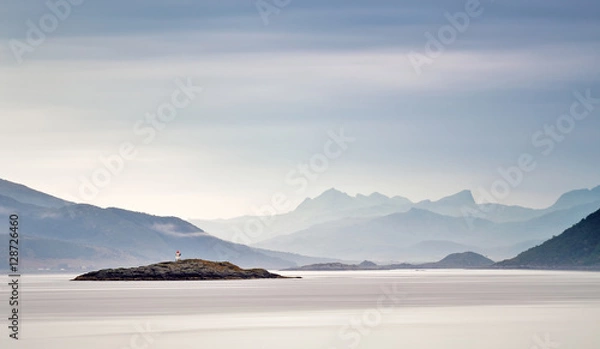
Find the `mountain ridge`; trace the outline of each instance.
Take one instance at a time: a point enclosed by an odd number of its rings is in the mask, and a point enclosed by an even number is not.
[[[357,260],[377,258],[385,260],[401,260],[410,261],[439,258],[461,247],[470,249],[476,252],[489,255],[498,260],[511,257],[520,252],[550,238],[554,234],[558,234],[600,207],[600,201],[594,203],[581,205],[568,209],[547,213],[543,216],[522,222],[497,223],[478,218],[468,221],[464,218],[447,216],[414,207],[406,212],[390,214],[386,216],[351,220],[347,219],[315,225],[307,229],[255,243],[253,246],[303,254],[325,255],[344,260]]]
[[[541,268],[539,267],[556,269],[574,267],[598,267],[600,270],[600,209],[588,216],[559,235],[554,237],[540,245],[523,252],[514,258],[497,263],[497,267]]]
[[[484,219],[497,223],[524,222],[553,212],[571,208],[580,204],[596,201],[600,201],[600,186],[590,189],[579,189],[562,194],[553,205],[543,209],[537,209],[516,205],[506,205],[494,203],[476,203],[471,190],[463,190],[437,200],[423,200],[415,203],[400,196],[390,197],[377,192],[368,195],[358,194],[354,197],[337,189],[332,188],[313,198],[307,198],[293,211],[276,215],[271,219],[271,223],[262,227],[262,234],[252,237],[252,243],[258,243],[279,236],[283,236],[305,230],[313,226],[346,218],[367,218],[382,217],[390,214],[406,212],[413,208],[417,208],[452,217],[465,217],[469,220]],[[238,230],[243,230],[246,223],[255,219],[260,219],[260,216],[245,216],[236,218],[217,220],[191,220],[194,224],[202,226],[210,233],[226,240],[232,240]],[[572,192],[585,191],[584,196],[577,196],[572,200],[564,199],[574,196]]]
[[[72,204],[54,207],[44,207],[20,202],[17,198],[9,197],[0,189],[0,211],[9,214],[17,213],[21,218],[21,239],[27,243],[22,246],[20,255],[24,256],[22,267],[28,270],[40,269],[77,268],[96,266],[117,266],[141,264],[157,260],[168,260],[179,250],[183,251],[184,255],[220,261],[229,260],[245,267],[256,267],[279,268],[297,265],[295,261],[286,260],[286,254],[265,253],[253,248],[223,240],[213,236],[196,226],[177,217],[163,217],[116,208],[102,208],[87,204]],[[18,188],[19,192],[9,191],[14,196],[22,195],[27,199],[33,197],[47,199],[42,193],[23,186],[11,185],[2,188]],[[311,260],[310,257],[292,255],[297,260]],[[7,251],[0,249],[0,258],[7,258]],[[62,202],[51,199],[51,204]],[[327,259],[312,258],[314,261]]]
[[[0,178],[0,193],[3,195],[14,199],[19,198],[18,202],[49,208],[56,208],[74,204],[74,203],[56,197],[31,188],[22,184],[17,183],[6,180]]]

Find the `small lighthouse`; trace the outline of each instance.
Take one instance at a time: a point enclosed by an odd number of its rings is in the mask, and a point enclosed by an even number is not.
[[[178,251],[176,251],[176,255],[175,256],[176,261],[179,261],[181,258],[181,253],[178,249]]]

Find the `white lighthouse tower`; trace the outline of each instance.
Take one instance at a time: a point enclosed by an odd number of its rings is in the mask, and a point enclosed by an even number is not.
[[[176,251],[176,255],[175,256],[176,261],[179,261],[181,258],[181,253],[178,249],[178,251]]]

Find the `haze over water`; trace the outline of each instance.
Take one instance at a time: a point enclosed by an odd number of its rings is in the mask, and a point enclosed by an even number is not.
[[[596,349],[600,347],[600,337],[597,332],[600,315],[600,273],[537,271],[462,271],[458,270],[343,272],[289,272],[304,279],[232,281],[175,282],[71,282],[72,275],[30,275],[22,278],[22,332],[20,341],[10,343],[11,348],[67,349],[72,348],[265,348],[319,349],[346,348],[454,348],[458,349],[555,348]],[[5,334],[0,341],[1,347],[7,347],[9,337]]]

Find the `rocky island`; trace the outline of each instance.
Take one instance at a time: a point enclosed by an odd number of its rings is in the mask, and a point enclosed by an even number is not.
[[[287,278],[283,276],[269,272],[263,269],[243,269],[229,262],[215,262],[198,259],[188,259],[174,262],[164,262],[150,265],[130,268],[106,269],[87,273],[77,277],[72,281],[169,281],[192,280],[219,280],[252,279],[266,279]]]

